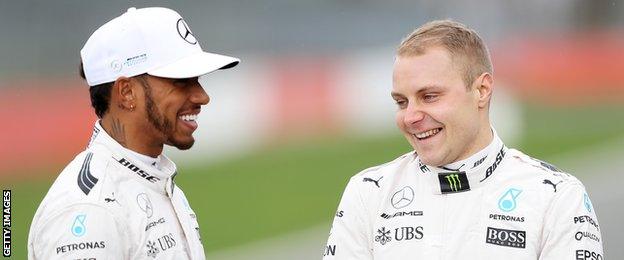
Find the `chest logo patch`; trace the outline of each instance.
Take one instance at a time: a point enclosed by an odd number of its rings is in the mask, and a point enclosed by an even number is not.
[[[85,222],[86,215],[82,214],[81,215],[77,215],[74,220],[71,230],[72,234],[77,237],[79,237],[83,236],[86,232],[86,227],[84,222]]]
[[[139,193],[141,194],[138,194],[136,199],[139,207],[143,212],[145,212],[147,218],[151,218],[153,214],[153,207],[151,202],[148,196],[144,193]]]
[[[510,247],[517,248],[525,248],[526,244],[526,232],[518,230],[511,230],[488,227],[487,228],[486,243],[492,244],[500,246]]]
[[[592,211],[592,207],[591,202],[588,195],[585,192],[584,197],[584,205],[587,211],[591,213]]]
[[[522,192],[522,190],[514,188],[510,188],[501,196],[498,202],[499,209],[505,212],[509,212],[514,210],[516,208],[517,202],[516,204],[516,199]]]
[[[438,178],[440,183],[440,187],[442,194],[461,192],[470,190],[470,186],[465,172],[448,172],[444,173],[439,173]]]
[[[391,231],[390,230],[386,230],[385,227],[381,227],[383,228],[377,230],[377,234],[379,234],[375,236],[375,242],[379,242],[381,245],[385,245],[388,242],[392,240],[391,235],[390,236]]]
[[[394,208],[398,209],[403,208],[411,204],[414,199],[414,192],[412,188],[408,186],[405,186],[405,187],[398,191],[394,193],[394,194],[391,199],[391,204],[392,204]]]

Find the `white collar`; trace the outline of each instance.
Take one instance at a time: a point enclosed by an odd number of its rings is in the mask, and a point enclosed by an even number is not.
[[[166,183],[172,183],[173,179],[177,173],[175,164],[169,158],[162,154],[155,158],[143,155],[130,150],[124,147],[111,137],[103,128],[98,120],[95,124],[92,136],[87,149],[96,150],[104,150],[111,154],[115,161],[132,176],[141,179],[143,183],[159,192],[165,193],[167,189],[173,189]],[[151,165],[152,162],[156,162],[158,168]]]
[[[427,174],[432,184],[432,192],[435,194],[443,194],[461,192],[477,188],[486,183],[494,172],[504,157],[507,151],[506,147],[493,128],[492,129],[493,138],[490,144],[483,149],[467,158],[459,161],[448,164],[442,167],[437,167],[423,164],[417,157],[418,168],[421,173]]]
[[[148,165],[157,169],[161,169],[160,166],[159,162],[160,162],[162,156],[160,154],[159,156],[155,158],[147,155],[142,154],[126,148],[124,146],[124,148],[128,155],[134,157],[133,159],[135,159],[141,161],[147,165]]]

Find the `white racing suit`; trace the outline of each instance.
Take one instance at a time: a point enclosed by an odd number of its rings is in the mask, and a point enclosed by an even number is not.
[[[88,148],[77,156],[60,174],[41,203],[31,224],[28,241],[28,259],[35,259],[183,259],[205,259],[196,217],[184,194],[173,181],[176,171],[176,165],[163,155],[159,156],[158,168],[136,159],[131,152],[112,139],[97,122]]]
[[[495,133],[493,140],[485,149],[465,160],[443,169],[422,164],[415,153],[411,152],[383,165],[367,169],[352,177],[345,190],[338,208],[324,253],[324,260],[409,259],[445,260],[468,259],[487,259],[524,260],[531,259],[554,260],[572,259],[597,260],[603,259],[602,239],[596,213],[582,183],[574,177],[560,171],[550,164],[534,159],[514,149],[507,149]]]

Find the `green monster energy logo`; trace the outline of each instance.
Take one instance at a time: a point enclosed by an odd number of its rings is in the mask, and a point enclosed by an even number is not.
[[[449,172],[445,173],[438,173],[438,177],[442,194],[459,192],[466,191],[470,190],[470,184],[468,180],[465,172]]]
[[[451,190],[454,191],[458,191],[462,188],[460,179],[458,174],[452,174],[445,176]]]

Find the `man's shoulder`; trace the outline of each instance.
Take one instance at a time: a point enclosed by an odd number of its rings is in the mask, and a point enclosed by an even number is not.
[[[357,179],[358,180],[365,178],[374,178],[382,176],[392,175],[396,170],[400,166],[415,160],[416,156],[414,151],[411,151],[402,155],[391,161],[365,169],[352,176],[351,180]]]
[[[61,172],[51,187],[49,192],[60,191],[65,194],[74,194],[78,195],[89,196],[96,186],[100,186],[105,182],[101,181],[106,178],[108,166],[111,161],[111,157],[106,154],[85,150],[76,156]]]
[[[372,192],[376,194],[380,194],[387,189],[389,183],[393,183],[392,179],[396,178],[405,167],[416,159],[415,152],[411,151],[411,152],[406,153],[391,161],[365,169],[354,175],[350,178],[348,186],[351,186],[362,193],[367,193]]]
[[[38,210],[38,214],[45,216],[53,215],[65,209],[79,204],[84,205],[100,205],[107,208],[107,199],[115,188],[117,180],[113,175],[109,173],[110,169],[111,157],[106,154],[85,150],[79,154],[63,169],[49,189],[42,202]]]
[[[539,179],[540,182],[547,184],[553,183],[553,185],[560,183],[566,185],[582,185],[578,179],[571,174],[548,162],[530,156],[516,149],[509,149],[508,154],[510,162],[509,166],[512,171],[514,171],[514,176],[519,177],[523,177],[533,179]]]
[[[346,203],[343,207],[346,205],[358,205],[363,209],[370,212],[377,212],[373,210],[380,206],[382,199],[389,191],[394,182],[394,180],[405,166],[412,162],[416,157],[413,151],[412,151],[386,163],[371,167],[363,170],[351,177],[344,191],[343,196],[342,203]]]

